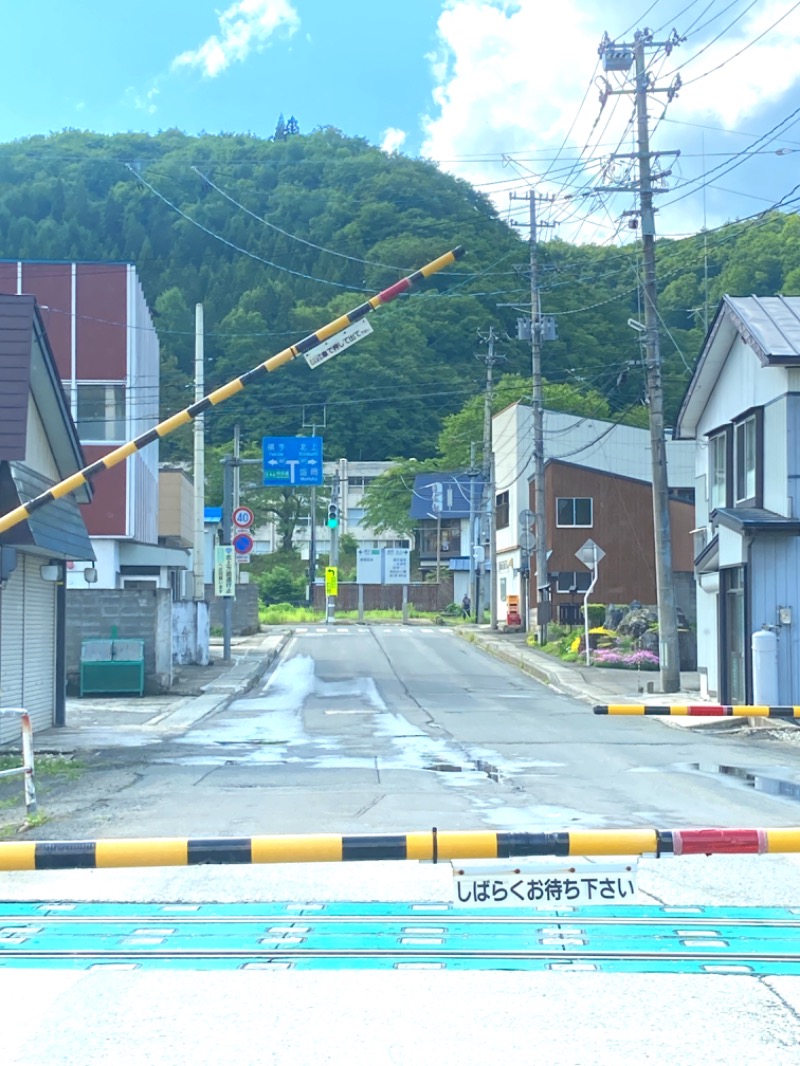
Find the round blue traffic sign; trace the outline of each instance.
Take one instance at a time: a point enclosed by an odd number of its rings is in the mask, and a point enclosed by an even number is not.
[[[251,553],[253,548],[254,542],[252,536],[247,533],[238,533],[233,539],[233,544],[236,554],[243,555]]]

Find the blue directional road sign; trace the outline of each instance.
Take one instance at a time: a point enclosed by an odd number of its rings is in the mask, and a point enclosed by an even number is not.
[[[321,485],[323,482],[322,437],[263,437],[263,484],[268,487],[303,486]]]

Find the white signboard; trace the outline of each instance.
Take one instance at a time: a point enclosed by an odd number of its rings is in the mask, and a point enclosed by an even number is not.
[[[575,554],[575,555],[587,568],[592,569],[605,557],[606,553],[589,537]]]
[[[304,354],[306,361],[310,368],[314,368],[373,332],[372,326],[365,318],[346,327],[329,339],[314,347]]]
[[[454,907],[482,908],[510,907],[557,910],[565,907],[637,903],[637,862],[632,860],[626,863],[602,864],[584,862],[527,864],[504,863],[493,866],[481,866],[453,861],[454,885]],[[570,932],[559,928],[553,932],[553,943],[564,943]]]
[[[235,596],[236,569],[235,552],[233,545],[216,545],[215,550],[215,564],[214,568],[215,586],[215,595],[220,596]]]
[[[374,584],[378,585],[382,583],[383,565],[381,549],[358,547],[357,552],[357,584]]]
[[[384,584],[410,584],[410,548],[386,548],[384,552]]]

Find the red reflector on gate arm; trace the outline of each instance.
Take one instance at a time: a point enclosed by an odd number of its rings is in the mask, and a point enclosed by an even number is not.
[[[767,850],[767,835],[764,830],[754,829],[689,829],[689,830],[672,830],[673,850],[674,855],[701,854],[730,854],[739,853],[764,854]]]

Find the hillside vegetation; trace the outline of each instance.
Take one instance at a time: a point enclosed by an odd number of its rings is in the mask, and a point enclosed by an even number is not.
[[[222,405],[206,421],[210,443],[229,441],[237,421],[247,442],[268,434],[295,434],[326,406],[326,456],[368,460],[402,456],[423,460],[435,455],[443,423],[483,388],[480,332],[492,326],[503,337],[501,373],[530,374],[530,346],[515,339],[517,318],[529,306],[528,243],[499,219],[491,203],[468,185],[421,161],[384,153],[364,141],[327,128],[265,140],[246,135],[124,134],[105,136],[72,130],[0,145],[0,258],[131,260],[137,267],[161,337],[163,414],[185,407],[192,397],[194,304],[205,304],[207,386],[217,386],[287,346],[393,281],[460,243],[469,254],[454,267],[370,318],[374,333],[348,352],[312,372],[301,359]],[[544,345],[544,375],[553,384],[566,383],[601,400],[612,417],[626,418],[641,405],[644,389],[637,335],[626,324],[639,315],[636,248],[573,246],[555,239],[541,245],[542,311],[558,316],[558,339]],[[776,213],[686,240],[658,242],[667,416],[673,417],[704,335],[704,317],[722,295],[800,293],[800,218]],[[162,444],[164,458],[190,455],[190,435],[182,432]]]

